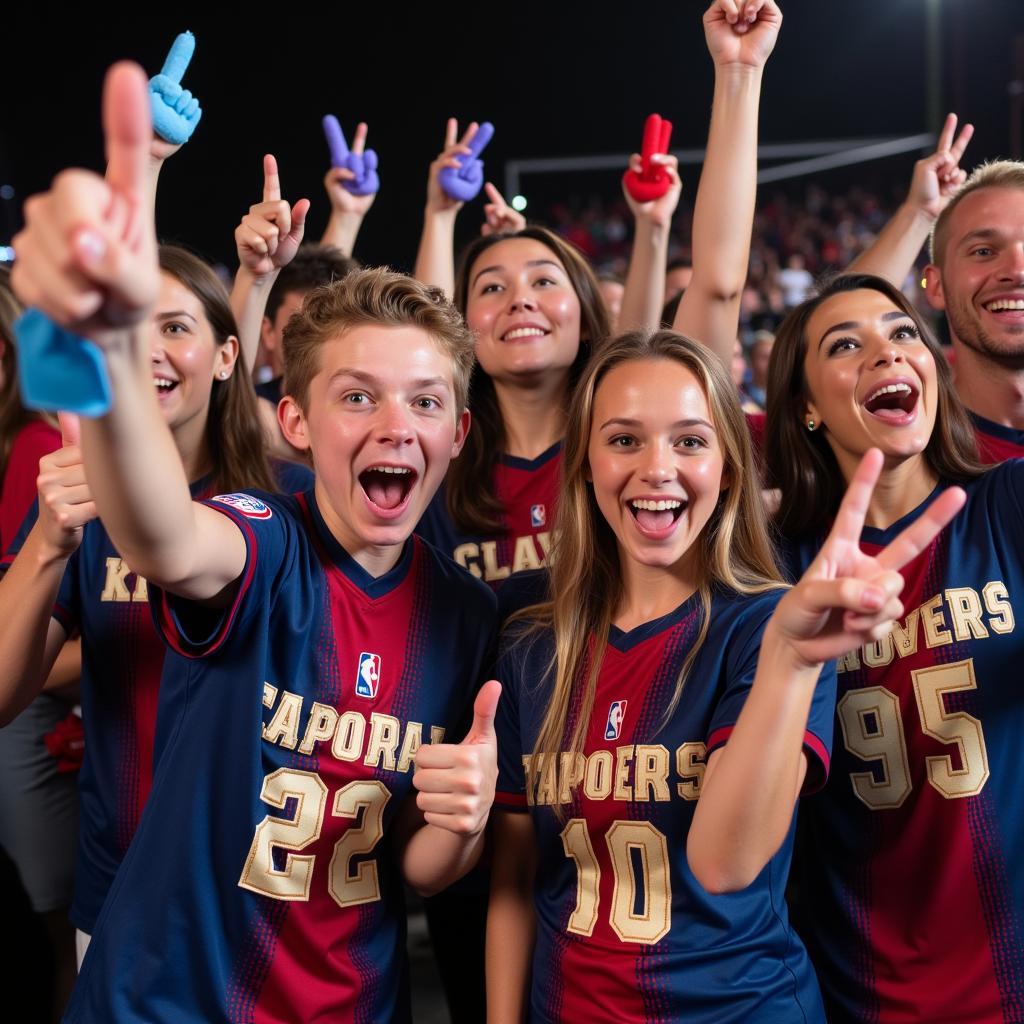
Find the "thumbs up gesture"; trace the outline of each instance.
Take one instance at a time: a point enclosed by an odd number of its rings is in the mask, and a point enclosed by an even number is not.
[[[161,72],[150,80],[149,87],[154,130],[162,138],[172,144],[181,145],[189,140],[202,115],[198,100],[180,84],[194,52],[195,36],[187,31],[177,36],[168,54]]]
[[[81,542],[84,525],[97,517],[97,510],[85,478],[80,446],[80,431],[78,417],[67,413],[59,413],[62,447],[41,458],[37,480],[39,515],[39,522],[46,540],[54,549],[58,557],[67,558],[75,551]]]
[[[250,207],[234,234],[240,263],[258,278],[286,266],[293,258],[304,236],[305,219],[310,207],[309,199],[300,199],[292,206],[282,198],[277,162],[272,154],[264,156],[264,176],[263,201]]]
[[[57,176],[49,192],[28,199],[24,208],[26,226],[13,240],[18,259],[12,273],[12,286],[25,305],[38,308],[63,327],[103,344],[106,333],[139,323],[148,316],[160,290],[155,234],[148,204],[148,166],[151,137],[151,124],[146,77],[139,66],[125,62],[113,66],[106,76],[103,99],[103,125],[107,158],[107,178],[82,170],[67,170]]]
[[[492,679],[482,687],[475,699],[473,725],[461,744],[423,744],[417,751],[413,785],[418,790],[417,803],[427,823],[460,835],[470,836],[479,834],[485,826],[494,797],[497,772],[497,742],[493,721],[501,693],[501,684]]]

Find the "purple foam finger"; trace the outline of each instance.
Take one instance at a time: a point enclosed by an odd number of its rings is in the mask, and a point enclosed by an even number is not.
[[[325,136],[329,148],[332,166],[336,168],[348,166],[349,149],[337,117],[329,114],[323,117],[322,123]]]
[[[480,154],[490,141],[494,134],[494,127],[492,123],[488,122],[484,122],[478,127],[477,131],[467,145],[470,150],[471,158],[478,158]]]

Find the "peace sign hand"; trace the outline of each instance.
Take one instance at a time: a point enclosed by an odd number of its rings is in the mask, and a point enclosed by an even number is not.
[[[955,136],[958,119],[956,113],[948,113],[934,153],[916,162],[907,201],[933,219],[937,218],[967,177],[966,172],[959,167],[959,163],[974,132],[973,124],[968,123],[963,126],[959,134]]]
[[[252,206],[235,231],[236,245],[240,264],[258,277],[267,275],[291,262],[304,236],[305,219],[310,206],[309,199],[301,199],[292,206],[282,198],[277,163],[274,155],[268,154],[264,158],[264,176],[263,201]]]
[[[341,213],[355,213],[366,215],[380,187],[377,154],[373,149],[364,149],[368,131],[366,122],[360,122],[357,126],[351,149],[347,145],[340,123],[334,115],[326,115],[322,122],[331,157],[332,167],[326,174],[324,182],[333,211]]]
[[[861,552],[859,542],[871,497],[884,461],[877,448],[867,452],[849,484],[832,529],[813,563],[778,605],[770,623],[782,641],[790,647],[798,666],[810,669],[884,636],[904,611],[899,595],[905,583],[898,570],[924,550],[961,509],[967,497],[962,489],[954,486],[943,492],[920,517],[874,557]]]

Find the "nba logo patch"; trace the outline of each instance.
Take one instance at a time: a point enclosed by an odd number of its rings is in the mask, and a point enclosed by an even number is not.
[[[605,732],[605,740],[614,740],[619,738],[628,701],[624,700],[612,702],[609,710]]]
[[[541,504],[536,504],[531,506],[530,513],[532,527],[542,527],[546,525],[546,512],[545,505]]]
[[[373,699],[377,696],[381,665],[381,657],[376,654],[364,652],[359,655],[358,673],[355,688],[355,695],[369,699]]]

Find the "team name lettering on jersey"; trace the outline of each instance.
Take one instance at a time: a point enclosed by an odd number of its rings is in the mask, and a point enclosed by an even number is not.
[[[498,555],[498,541],[484,541],[479,544],[465,543],[456,547],[452,554],[454,560],[476,577],[488,583],[504,579],[516,572],[542,568],[547,565],[551,546],[551,534],[549,530],[532,535],[515,537],[511,565],[500,565]]]
[[[127,576],[133,572],[128,565],[120,557],[106,557],[106,576],[104,586],[99,599],[103,602],[131,602],[144,603],[148,602],[148,587],[147,582],[142,576],[136,576],[133,589],[129,590]]]
[[[591,801],[611,799],[626,802],[667,802],[675,796],[693,802],[699,797],[706,767],[706,744],[702,742],[686,742],[676,748],[674,764],[668,748],[660,744],[635,744],[594,751],[590,754],[563,752],[546,760],[528,755],[522,757],[526,778],[527,805],[551,805],[572,803],[578,789]]]
[[[262,729],[262,736],[265,741],[302,754],[323,756],[326,750],[320,746],[328,744],[331,755],[339,761],[353,762],[361,760],[365,766],[406,773],[413,769],[416,751],[423,741],[423,723],[413,721],[402,722],[394,716],[374,712],[367,716],[356,710],[338,711],[335,707],[315,701],[304,712],[302,695],[280,690],[267,681],[264,685],[263,705],[274,712]],[[442,743],[446,732],[442,726],[431,726],[429,743]]]
[[[897,656],[903,658],[915,654],[922,643],[927,650],[960,642],[988,638],[992,633],[1005,634],[1015,630],[1015,617],[1006,585],[1000,581],[990,581],[979,591],[969,587],[948,588],[916,607],[883,638],[858,650],[852,651],[838,661],[837,672],[842,673],[860,669],[862,664],[870,668],[883,667],[892,663]]]

